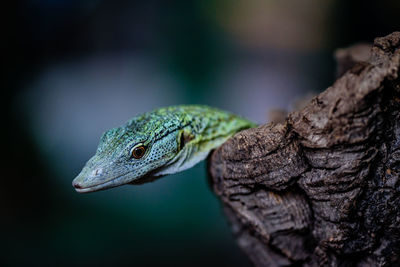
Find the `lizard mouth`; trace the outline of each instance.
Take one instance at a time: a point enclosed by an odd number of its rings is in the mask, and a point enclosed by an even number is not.
[[[93,185],[85,186],[81,184],[75,178],[72,184],[73,186],[78,193],[86,193],[93,192],[115,187],[129,183],[129,181],[125,181],[123,178],[129,173],[125,173],[112,178],[113,179],[97,184]]]
[[[133,172],[128,172],[117,175],[111,178],[106,179],[106,181],[102,180],[101,182],[97,183],[82,183],[81,178],[88,172],[84,172],[80,174],[73,180],[72,185],[78,193],[87,193],[94,192],[111,188],[127,184],[138,185],[145,183],[151,182],[162,177],[164,175],[157,175],[156,172],[160,169],[156,169],[147,173],[142,176],[136,177],[133,175],[129,176]]]

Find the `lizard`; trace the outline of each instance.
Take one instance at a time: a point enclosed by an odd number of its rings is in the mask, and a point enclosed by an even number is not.
[[[107,131],[101,136],[95,155],[89,159],[77,177],[73,180],[72,185],[78,193],[85,193],[97,191],[128,184],[136,185],[153,181],[166,175],[176,173],[190,168],[207,157],[211,151],[221,145],[234,134],[245,129],[255,127],[255,123],[234,114],[211,107],[199,105],[179,105],[157,109],[134,117],[121,126]]]

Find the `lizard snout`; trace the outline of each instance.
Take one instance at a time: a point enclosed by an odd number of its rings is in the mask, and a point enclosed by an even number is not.
[[[75,189],[77,191],[81,193],[85,193],[90,192],[101,190],[105,186],[109,186],[115,184],[115,179],[127,173],[111,173],[107,172],[103,166],[97,166],[93,168],[90,166],[85,166],[75,179],[72,181],[72,185]]]
[[[73,180],[72,184],[74,188],[79,189],[87,187],[85,184],[92,182],[97,178],[101,176],[103,172],[103,168],[96,168],[95,170],[89,171],[81,172],[76,179]],[[83,177],[87,176],[86,177],[86,178]]]

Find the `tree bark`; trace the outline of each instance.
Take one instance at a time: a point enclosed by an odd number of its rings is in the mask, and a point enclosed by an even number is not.
[[[282,123],[270,123],[238,133],[213,153],[209,160],[210,178],[213,190],[221,200],[239,245],[257,266],[400,266],[400,80],[399,76],[400,56],[400,31],[376,40],[367,50],[365,44],[336,52],[339,77],[333,85],[314,98],[302,109],[289,114]]]

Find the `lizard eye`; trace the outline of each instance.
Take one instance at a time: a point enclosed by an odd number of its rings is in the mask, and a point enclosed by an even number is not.
[[[140,144],[136,145],[136,146],[132,148],[131,152],[131,156],[136,159],[140,159],[141,158],[145,155],[146,149],[146,148],[143,144]]]

